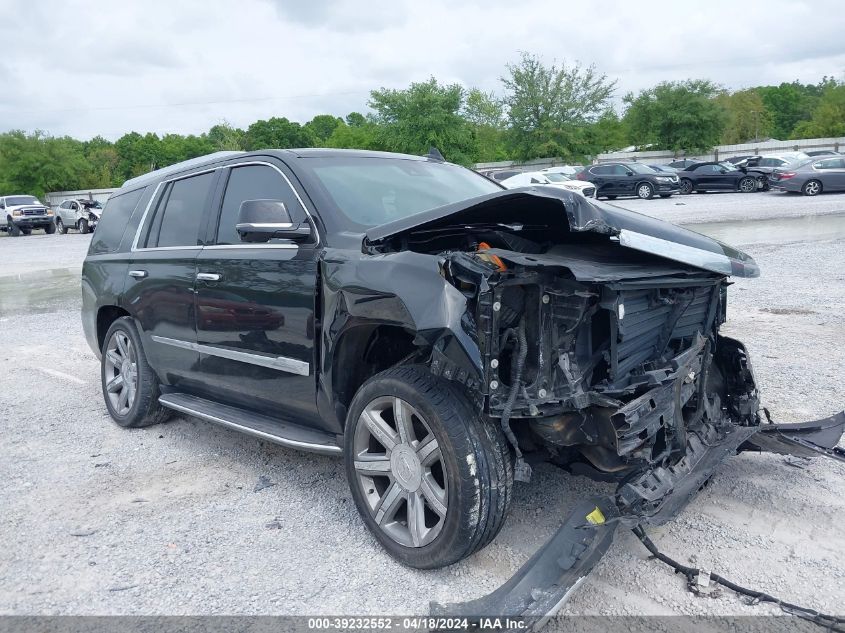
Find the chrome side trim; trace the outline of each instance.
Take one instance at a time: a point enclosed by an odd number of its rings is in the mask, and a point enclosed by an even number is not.
[[[310,376],[310,365],[306,362],[282,356],[273,357],[265,356],[186,341],[153,335],[152,340],[159,343],[193,351],[200,353],[261,366],[302,376]]]
[[[203,247],[203,250],[225,250],[251,248],[274,249],[298,249],[299,245],[292,243],[266,244],[262,243],[260,244],[256,244],[242,243],[244,244],[224,245],[212,245]]]
[[[628,230],[623,228],[618,235],[619,244],[623,246],[708,270],[728,275],[732,273],[731,260],[725,255],[681,244],[675,242]]]
[[[263,439],[289,447],[327,454],[342,454],[342,447],[326,444],[317,444],[290,439],[262,431],[221,418],[208,413],[198,411],[185,406],[167,400],[166,394],[159,397],[159,403],[167,408],[233,429]]]

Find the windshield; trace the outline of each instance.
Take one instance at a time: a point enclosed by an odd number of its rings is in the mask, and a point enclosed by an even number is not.
[[[397,220],[441,206],[482,195],[502,191],[501,187],[473,171],[455,165],[428,161],[389,158],[353,157],[308,158],[303,161],[310,169],[340,212],[354,225],[370,227]]]
[[[81,204],[87,208],[99,209],[103,208],[101,203],[98,201],[92,201],[86,200],[84,201],[80,201]]]
[[[571,178],[561,173],[556,173],[550,172],[542,174],[551,182],[563,182],[571,180]]]
[[[656,173],[655,170],[645,165],[637,163],[631,163],[626,166],[636,173],[643,174],[652,174]]]
[[[38,199],[32,196],[10,196],[5,198],[5,202],[7,206],[28,205],[32,204],[37,205],[41,204]]]

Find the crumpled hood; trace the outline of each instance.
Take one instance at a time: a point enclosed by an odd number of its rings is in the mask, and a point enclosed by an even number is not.
[[[546,187],[526,187],[488,194],[433,209],[372,228],[366,234],[366,240],[372,244],[410,231],[431,230],[453,226],[468,226],[484,224],[529,225],[547,225],[558,213],[573,232],[592,232],[606,235],[623,246],[694,266],[706,270],[739,277],[759,277],[759,267],[749,255],[728,245],[677,225],[603,203],[560,188]]]

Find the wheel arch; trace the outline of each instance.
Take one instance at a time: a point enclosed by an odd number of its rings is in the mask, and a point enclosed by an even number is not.
[[[98,348],[101,350],[105,341],[105,336],[112,324],[119,318],[126,316],[130,316],[129,312],[119,306],[113,305],[106,305],[100,307],[97,312],[96,321],[96,333]]]

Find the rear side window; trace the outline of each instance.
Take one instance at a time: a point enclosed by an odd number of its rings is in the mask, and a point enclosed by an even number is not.
[[[174,181],[170,186],[160,204],[147,247],[194,246],[198,245],[198,234],[208,199],[214,172],[207,173]]]
[[[90,250],[93,254],[117,251],[128,223],[145,189],[143,186],[142,188],[109,198],[103,210],[102,215],[92,239]]]
[[[221,245],[234,245],[242,244],[236,228],[241,203],[246,200],[280,200],[284,203],[293,221],[298,222],[305,220],[305,213],[291,188],[277,170],[265,165],[248,165],[231,169],[220,212],[216,244]]]

